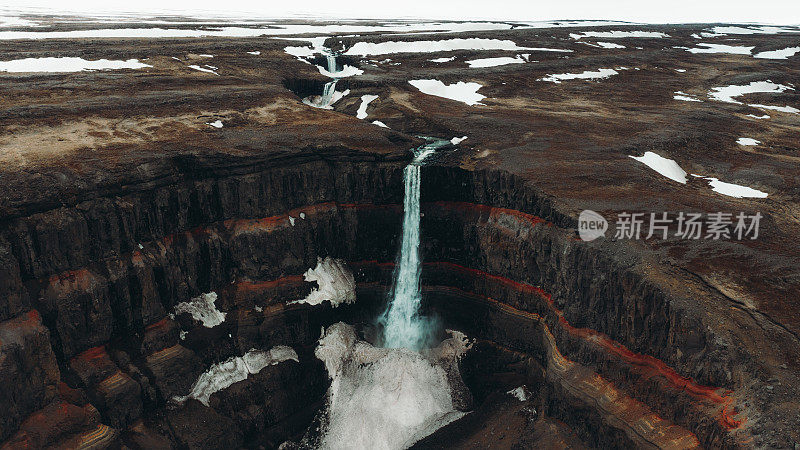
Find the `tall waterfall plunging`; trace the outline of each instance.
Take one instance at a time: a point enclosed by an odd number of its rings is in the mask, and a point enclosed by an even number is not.
[[[420,240],[420,204],[421,164],[423,160],[446,142],[435,140],[416,150],[415,158],[404,170],[404,212],[401,247],[397,266],[395,270],[393,287],[390,295],[391,299],[386,309],[377,320],[383,327],[383,346],[391,348],[406,348],[418,350],[429,344],[434,332],[434,319],[420,315],[419,310],[421,299],[420,285],[421,261],[419,252]]]

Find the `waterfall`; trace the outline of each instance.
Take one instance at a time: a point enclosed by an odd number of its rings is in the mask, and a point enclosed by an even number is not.
[[[338,78],[334,78],[333,80],[325,84],[324,86],[322,95],[313,100],[304,99],[303,102],[311,106],[319,108],[329,109],[334,100]],[[327,53],[326,55],[327,71],[334,74],[340,71],[338,67],[335,54],[331,53]]]
[[[395,272],[390,304],[377,320],[383,327],[383,346],[391,348],[406,348],[418,350],[428,345],[434,331],[432,319],[418,315],[421,298],[420,285],[421,261],[419,252],[420,240],[420,204],[421,162],[439,147],[447,143],[447,141],[434,140],[415,151],[415,158],[404,170],[404,213],[401,245],[399,259]]]

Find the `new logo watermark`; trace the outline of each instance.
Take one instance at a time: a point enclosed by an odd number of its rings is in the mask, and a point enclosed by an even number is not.
[[[622,212],[617,215],[613,239],[667,239],[671,237],[679,239],[744,240],[756,240],[759,234],[760,219],[764,216],[759,212],[751,214],[743,212],[735,213],[716,212],[704,214],[700,213],[671,212],[651,213],[636,213]],[[590,210],[583,210],[579,216],[578,223],[578,231],[581,239],[588,242],[604,236],[609,227],[607,220],[598,213]]]
[[[591,210],[585,210],[580,213],[578,220],[579,224],[578,228],[581,239],[588,242],[605,235],[608,228],[608,223],[606,219],[598,213]]]

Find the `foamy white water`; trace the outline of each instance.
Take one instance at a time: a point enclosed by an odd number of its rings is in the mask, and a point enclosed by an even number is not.
[[[462,410],[469,407],[469,394],[460,378],[457,361],[471,346],[463,334],[456,332],[435,348],[418,352],[403,348],[393,349],[376,347],[358,339],[352,326],[339,322],[325,329],[314,354],[325,364],[332,381],[328,393],[328,403],[321,423],[319,434],[304,446],[326,449],[383,449],[390,450],[407,448],[439,428],[463,416]]]

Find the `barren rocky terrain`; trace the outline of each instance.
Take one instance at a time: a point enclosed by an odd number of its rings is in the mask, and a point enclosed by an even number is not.
[[[461,28],[445,23],[410,31],[376,23],[350,23],[348,28],[303,28],[302,21],[265,24],[101,23],[54,18],[38,27],[0,28],[0,411],[0,441],[5,448],[82,447],[272,448],[302,435],[325,400],[328,377],[313,352],[321,328],[343,319],[366,330],[386,296],[401,231],[404,167],[425,135],[455,141],[429,158],[422,170],[422,242],[425,307],[477,342],[461,363],[464,380],[474,395],[473,412],[417,443],[417,447],[578,448],[800,448],[800,54],[780,51],[800,46],[800,28],[720,24],[664,25],[557,23],[505,23]],[[761,213],[758,238],[680,239],[672,222],[669,239],[615,239],[614,222],[621,213]],[[277,347],[292,346],[299,358],[270,365],[201,401],[176,402],[209,367],[251,350]],[[357,302],[335,308],[292,303],[316,287],[301,276],[326,256],[343,259],[355,275]],[[29,58],[137,59],[148,68],[66,72],[3,72],[3,62]],[[342,96],[328,109],[314,108],[301,100],[321,94],[327,77],[322,46],[339,54],[337,64],[359,69],[335,84]],[[478,104],[424,93],[411,80],[477,84]],[[210,327],[174,306],[212,291],[224,320]],[[578,216],[586,208],[602,214],[611,226],[605,237],[587,243],[578,237]],[[420,41],[451,42],[455,39],[501,40],[508,50],[467,48],[447,50]],[[636,159],[651,153],[679,165],[685,182],[675,181]],[[157,29],[178,30],[169,37],[107,37],[116,29]],[[752,196],[736,196],[715,181],[751,188]],[[468,61],[504,57],[506,64],[485,67]],[[523,384],[529,393],[524,402],[505,393]]]

